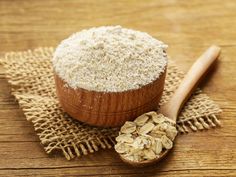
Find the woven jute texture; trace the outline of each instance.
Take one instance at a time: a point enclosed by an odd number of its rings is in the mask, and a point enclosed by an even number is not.
[[[38,48],[38,49],[19,52],[14,52],[6,53],[4,57],[0,60],[2,64],[6,69],[6,76],[12,87],[12,93],[16,98],[26,117],[26,119],[32,123],[37,134],[47,154],[56,151],[61,151],[68,160],[78,156],[85,155],[97,151],[101,148],[105,149],[113,147],[115,142],[114,138],[117,136],[118,128],[103,128],[93,127],[72,119],[70,116],[63,112],[59,104],[56,94],[51,61],[54,49],[52,48]],[[186,133],[191,130],[196,131],[215,127],[220,124],[217,116],[221,111],[219,107],[205,94],[198,89],[183,109],[179,117],[177,127],[180,133]],[[162,104],[168,100],[179,83],[183,75],[171,61],[169,63],[164,93],[160,104]]]

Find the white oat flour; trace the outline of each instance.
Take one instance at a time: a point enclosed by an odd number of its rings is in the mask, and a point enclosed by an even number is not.
[[[89,90],[108,92],[119,92],[139,88],[157,79],[164,70],[167,63],[167,56],[165,51],[167,47],[164,43],[152,37],[146,33],[124,28],[120,26],[104,26],[81,31],[72,35],[68,38],[62,41],[55,51],[53,59],[53,65],[56,72],[69,86],[75,89],[78,88],[83,88]]]

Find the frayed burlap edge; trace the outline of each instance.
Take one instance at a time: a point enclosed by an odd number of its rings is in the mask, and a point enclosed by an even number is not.
[[[58,102],[55,92],[51,63],[50,58],[51,60],[54,49],[52,48],[38,48],[38,49],[19,52],[10,52],[5,54],[5,57],[0,60],[6,70],[6,77],[12,88],[12,93],[16,98],[28,121],[32,122],[35,130],[46,152],[50,153],[57,150],[61,151],[68,160],[78,156],[85,155],[97,151],[101,148],[105,149],[113,147],[118,132],[118,128],[103,128],[93,127],[79,122],[70,118],[67,114],[63,112]],[[220,108],[205,94],[199,89],[198,89],[187,103],[179,117],[177,127],[180,133],[188,133],[190,130],[195,131],[207,129],[220,125],[217,115],[221,112]],[[167,77],[164,92],[160,105],[167,101],[171,96],[184,75],[177,68],[170,60],[169,64]]]

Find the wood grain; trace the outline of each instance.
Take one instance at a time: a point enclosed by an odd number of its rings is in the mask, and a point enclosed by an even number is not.
[[[236,59],[236,43],[235,39],[236,33],[236,2],[232,0],[194,0],[190,1],[156,0],[141,1],[133,0],[112,1],[104,0],[89,1],[69,0],[62,1],[50,0],[46,1],[6,0],[0,0],[0,52],[24,50],[41,46],[56,46],[59,41],[67,37],[73,32],[86,28],[94,26],[118,24],[127,27],[147,32],[169,44],[169,54],[182,70],[186,71],[205,48],[212,44],[218,44],[222,49],[221,57],[215,69],[202,85],[203,90],[220,105],[223,111],[221,116],[222,128],[185,135],[177,136],[176,146],[166,159],[159,164],[141,169],[132,168],[122,163],[113,150],[103,151],[70,161],[66,160],[57,154],[48,156],[42,148],[31,124],[27,122],[14,97],[10,95],[10,87],[3,74],[3,68],[0,68],[0,176],[77,176],[176,176],[236,176],[236,76]]]
[[[163,105],[160,106],[159,112],[165,116],[175,121],[176,123],[179,114],[182,109],[184,105],[199,85],[200,83],[207,75],[216,62],[220,54],[220,47],[213,45],[204,51],[204,53],[197,59],[196,59],[191,67],[185,75],[183,79],[174,93],[171,97],[170,100]]]
[[[80,88],[74,89],[69,86],[65,87],[65,83],[55,72],[54,75],[56,86],[57,94],[61,105],[64,110],[70,115],[74,118],[81,121],[91,125],[99,126],[104,127],[113,127],[122,126],[126,121],[135,119],[135,118],[144,113],[155,110],[157,108],[163,92],[166,73],[166,66],[165,71],[154,81],[140,88],[121,92],[101,92],[91,91]]]

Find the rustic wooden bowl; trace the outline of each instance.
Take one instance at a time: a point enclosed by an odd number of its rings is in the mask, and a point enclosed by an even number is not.
[[[156,110],[162,94],[164,88],[164,84],[166,72],[165,68],[165,72],[161,74],[159,78],[152,82],[140,88],[121,92],[102,92],[90,91],[80,88],[74,89],[68,86],[64,86],[67,85],[54,71],[54,75],[56,86],[57,94],[61,105],[65,112],[74,118],[82,122],[92,125],[106,127],[114,127],[123,125],[127,120],[132,120],[138,116],[144,113],[149,111]]]

